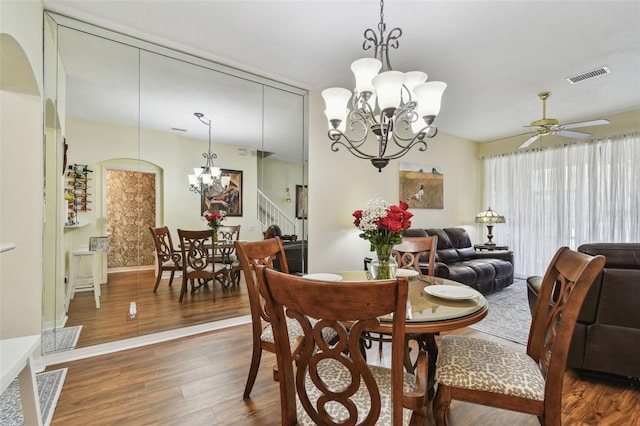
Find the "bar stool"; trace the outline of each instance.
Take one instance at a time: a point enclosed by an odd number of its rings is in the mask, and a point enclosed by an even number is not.
[[[69,291],[69,299],[73,299],[76,291],[93,291],[96,305],[96,308],[100,308],[100,295],[101,295],[96,252],[95,250],[90,250],[88,246],[78,246],[72,251],[71,266],[71,273]],[[91,263],[91,275],[79,276],[80,266],[82,262],[82,259],[88,259]]]

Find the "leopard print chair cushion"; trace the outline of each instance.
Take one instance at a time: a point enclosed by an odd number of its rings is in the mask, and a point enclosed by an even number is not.
[[[536,362],[525,353],[518,352],[489,341],[463,336],[455,336],[451,335],[442,337],[437,361],[435,378],[437,382],[452,387],[485,391],[540,401],[544,401],[545,380]]]
[[[286,318],[287,328],[289,335],[289,343],[292,348],[296,339],[296,338],[304,334],[299,322],[297,320],[290,318]],[[260,340],[272,343],[275,342],[273,334],[273,330],[271,324],[267,324],[262,331]],[[336,333],[334,329],[330,328],[324,328],[322,332],[325,341],[330,342],[336,337]],[[318,320],[311,320],[313,326]]]
[[[351,376],[348,370],[336,360],[327,359],[318,364],[318,376],[322,378],[329,389],[344,390],[351,381]],[[368,391],[362,380],[361,385],[351,399],[357,407],[358,413],[358,424],[364,419],[370,410],[370,399]],[[392,408],[390,392],[381,392],[381,410],[377,425],[392,425]],[[369,367],[380,389],[391,389],[391,369],[370,365]],[[336,419],[347,419],[347,410],[341,404],[333,403],[326,406],[327,412]],[[305,385],[312,405],[316,407],[316,401],[323,395],[315,386],[307,374]],[[306,412],[298,398],[297,405],[298,425],[316,425]],[[415,376],[405,372],[403,387],[405,394],[415,389]],[[409,424],[412,414],[411,410],[403,409],[403,424]]]

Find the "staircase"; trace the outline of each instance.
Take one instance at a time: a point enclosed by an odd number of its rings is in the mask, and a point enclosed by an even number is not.
[[[289,217],[266,196],[261,190],[257,190],[257,207],[258,221],[263,232],[271,225],[278,225],[284,235],[297,235],[295,221]]]

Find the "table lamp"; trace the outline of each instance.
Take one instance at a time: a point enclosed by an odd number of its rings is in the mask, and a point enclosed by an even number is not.
[[[493,227],[495,223],[505,223],[505,217],[496,212],[489,207],[489,209],[485,211],[478,213],[475,218],[475,223],[486,224],[488,232],[487,236],[488,240],[484,245],[490,246],[494,246],[496,245],[492,240],[493,237],[492,232]]]

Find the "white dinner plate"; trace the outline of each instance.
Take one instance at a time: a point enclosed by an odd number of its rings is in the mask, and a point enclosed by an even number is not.
[[[419,276],[419,272],[414,270],[399,268],[396,273],[397,277],[408,277],[410,278]]]
[[[311,274],[308,274],[303,276],[303,278],[312,280],[329,281],[340,281],[344,278],[343,277],[339,275],[330,273],[315,273]]]
[[[472,298],[478,296],[479,292],[469,287],[463,286],[441,285],[433,285],[424,287],[424,291],[430,295],[445,299],[456,300],[460,300]]]

